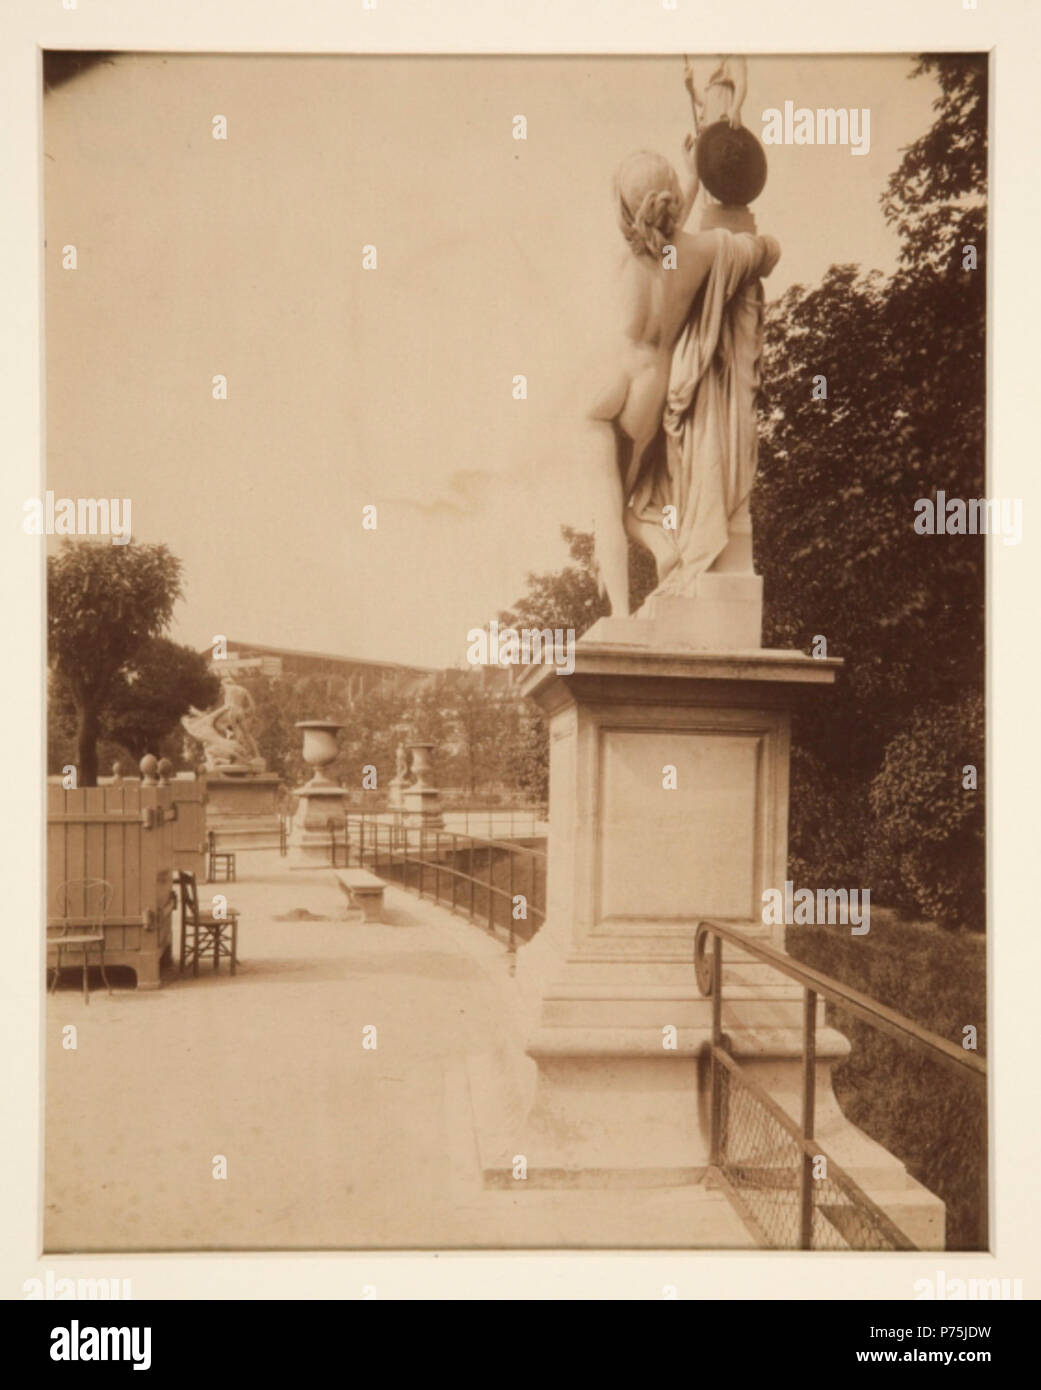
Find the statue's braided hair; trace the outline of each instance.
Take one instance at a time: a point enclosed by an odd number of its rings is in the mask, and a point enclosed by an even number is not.
[[[648,255],[660,260],[663,249],[675,233],[682,204],[682,198],[676,172],[664,157],[643,150],[625,161],[616,174],[615,185],[620,228],[635,256]]]

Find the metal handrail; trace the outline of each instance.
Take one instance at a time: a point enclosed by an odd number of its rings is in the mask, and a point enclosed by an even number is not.
[[[832,977],[794,960],[789,956],[748,936],[732,925],[704,919],[697,926],[694,949],[698,988],[703,995],[711,995],[711,967],[707,959],[707,942],[710,935],[731,942],[823,998],[840,1005],[862,1020],[899,1040],[908,1040],[927,1051],[932,1057],[972,1075],[977,1081],[986,1083],[987,1069],[984,1061],[878,1001]]]
[[[799,1207],[799,1244],[801,1249],[812,1249],[813,1229],[814,1136],[816,1100],[816,1020],[818,996],[840,1006],[857,1018],[983,1085],[987,1077],[987,1063],[869,996],[747,935],[736,925],[704,919],[697,924],[694,942],[694,962],[699,992],[712,998],[710,1106],[710,1165],[713,1173],[760,1236],[756,1222],[727,1178],[722,1165],[723,1134],[722,1072],[735,1076],[797,1144],[800,1156]],[[722,1027],[722,943],[726,941],[803,986],[802,1106],[801,1123],[797,1124],[754,1078],[744,1074],[730,1052],[730,1042]],[[896,1249],[915,1249],[914,1245],[845,1170],[829,1157],[829,1169],[849,1197],[857,1203]],[[987,1175],[984,1169],[983,1211],[987,1211]],[[716,938],[709,958],[708,938]]]

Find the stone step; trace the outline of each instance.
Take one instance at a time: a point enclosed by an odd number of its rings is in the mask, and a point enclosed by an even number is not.
[[[542,1002],[541,1021],[544,1027],[578,1028],[615,1025],[626,1028],[660,1029],[668,1025],[680,1028],[711,1027],[712,1001],[696,993],[678,997],[675,993],[654,997],[638,996],[548,998]],[[799,1028],[802,1018],[802,1003],[785,996],[770,998],[757,989],[742,998],[735,991],[724,995],[722,1015],[724,1029],[743,1027],[776,1027]]]

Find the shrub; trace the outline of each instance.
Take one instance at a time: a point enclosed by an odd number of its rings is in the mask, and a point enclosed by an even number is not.
[[[947,927],[985,928],[985,854],[982,773],[985,734],[982,696],[972,695],[956,704],[927,706],[915,713],[908,728],[888,743],[881,768],[871,784],[870,800],[875,819],[875,837],[870,855],[882,875],[900,881],[901,907],[913,907]],[[964,786],[966,765],[975,767],[977,789]]]
[[[791,764],[789,874],[797,886],[828,887],[871,886],[865,878],[864,846],[868,831],[866,784],[859,785],[846,769],[829,767],[818,755],[793,742]]]
[[[987,1117],[983,1094],[977,1085],[829,1004],[827,1020],[850,1040],[851,1054],[834,1072],[835,1095],[846,1117],[906,1163],[909,1173],[946,1202],[947,1250],[985,1248],[987,1232],[982,1195],[987,1153]],[[891,912],[872,910],[870,934],[856,938],[826,928],[790,926],[785,943],[792,956],[876,998],[931,1031],[960,1045],[966,1024],[976,1026],[978,1055],[986,1054],[986,950],[981,936],[945,931],[929,923],[898,921]]]

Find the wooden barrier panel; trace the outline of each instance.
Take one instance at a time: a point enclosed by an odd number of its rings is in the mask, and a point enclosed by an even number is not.
[[[176,813],[171,829],[173,844],[173,868],[195,873],[197,883],[206,881],[206,791],[205,782],[176,779],[169,784]]]
[[[48,785],[47,900],[47,935],[58,935],[63,927],[92,926],[94,902],[88,903],[82,887],[67,891],[63,885],[76,880],[103,879],[112,886],[104,921],[106,967],[124,965],[134,969],[139,988],[158,988],[160,979],[160,960],[171,952],[172,932],[175,802],[171,786],[135,783],[68,790],[52,784]]]

